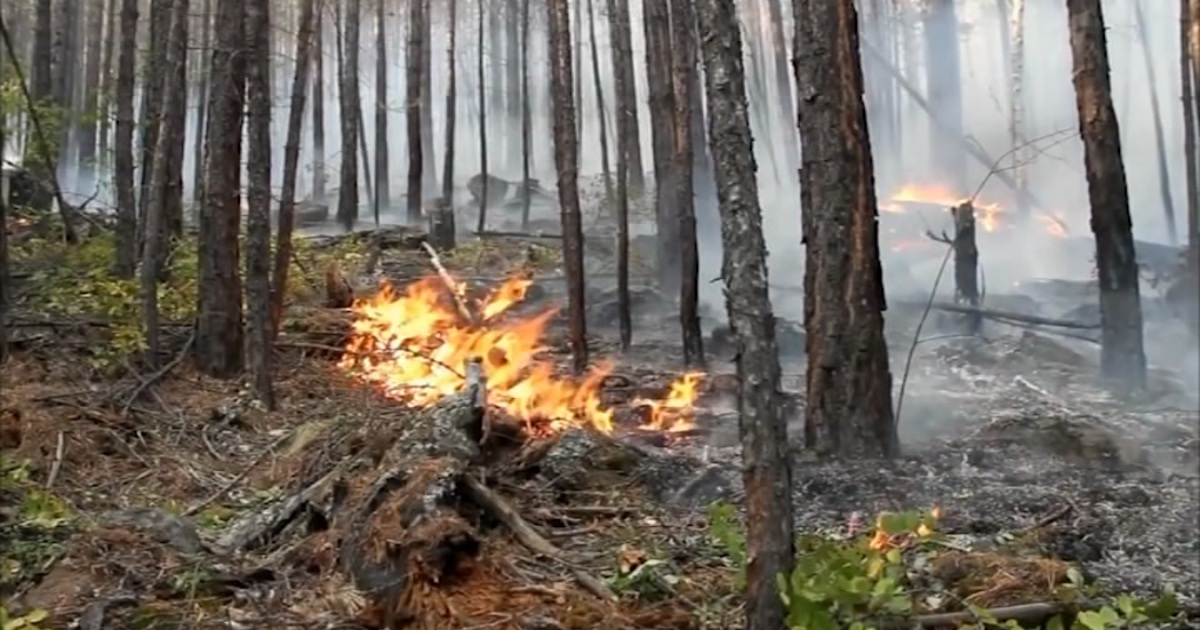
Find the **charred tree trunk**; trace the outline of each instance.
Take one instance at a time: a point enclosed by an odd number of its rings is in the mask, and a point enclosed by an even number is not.
[[[161,122],[163,115],[163,90],[168,70],[165,62],[170,44],[169,37],[172,0],[150,0],[149,31],[150,48],[145,58],[141,91],[141,107],[138,116],[141,121],[141,153],[138,204],[139,225],[141,229],[138,235],[140,253],[147,237],[146,228],[149,222],[146,216],[150,194],[149,187],[155,159],[161,156],[156,153],[158,135],[163,129]]]
[[[385,5],[384,0],[376,0],[376,84],[374,176],[375,174],[373,202],[375,210],[375,219],[378,224],[380,208],[390,208],[390,199],[388,134],[387,61]]]
[[[359,214],[357,157],[359,136],[360,102],[358,85],[359,37],[359,24],[361,16],[361,0],[348,0],[344,6],[342,57],[338,72],[341,145],[340,174],[337,214],[338,221],[344,230],[351,231]]]
[[[674,155],[675,101],[672,89],[672,68],[663,61],[672,58],[670,20],[668,0],[644,0],[643,5],[646,48],[646,60],[655,180],[655,207],[657,246],[656,270],[660,287],[667,295],[678,290],[680,271],[680,242],[675,198]]]
[[[976,237],[976,221],[975,210],[972,203],[968,201],[952,209],[955,231],[953,246],[954,250],[956,302],[975,308],[979,307],[978,264],[978,251]],[[982,316],[977,311],[966,315],[966,333],[977,334],[981,332]]]
[[[477,218],[476,231],[482,232],[486,229],[488,190],[488,107],[486,73],[484,46],[486,32],[485,27],[485,3],[480,1],[477,14],[478,40],[476,55],[480,125],[479,134],[480,158],[480,168],[482,180],[482,194],[479,201],[479,213]]]
[[[151,368],[157,368],[159,361],[159,320],[157,288],[165,246],[165,222],[172,192],[168,183],[180,175],[178,167],[172,174],[173,161],[165,158],[171,151],[176,139],[172,136],[173,128],[168,116],[159,116],[160,128],[154,135],[158,144],[152,149],[161,158],[154,161],[149,184],[144,248],[142,258],[141,281],[144,333],[146,337],[146,361]],[[185,108],[186,91],[184,83],[187,49],[188,0],[168,0],[167,12],[170,28],[165,34],[166,58],[160,61],[164,81],[160,87],[164,99],[160,111],[171,112]]]
[[[608,146],[607,119],[602,84],[599,54],[595,28],[595,20],[593,0],[586,0],[591,63],[593,78],[593,83],[598,112],[599,142],[602,164],[602,173],[606,198],[605,205],[610,209],[613,202],[612,180],[610,168]]]
[[[312,165],[313,179],[311,198],[318,203],[326,203],[328,199],[326,183],[327,177],[325,159],[324,56],[323,37],[325,26],[323,1],[316,7],[312,49],[313,78],[312,99],[312,113],[313,153]]]
[[[774,630],[785,627],[786,608],[778,594],[777,575],[790,575],[794,553],[791,477],[787,436],[787,420],[782,413],[781,376],[772,306],[769,298],[767,262],[746,93],[741,40],[735,0],[704,0],[699,5],[710,129],[710,138],[722,228],[723,268],[729,324],[737,345],[738,417],[743,453],[747,511],[747,630]]]
[[[432,47],[431,4],[430,0],[419,0],[422,5],[421,11],[422,19],[420,23],[422,34],[420,55],[421,71],[421,81],[420,88],[421,108],[420,112],[422,157],[423,164],[422,171],[423,184],[422,188],[424,195],[434,195],[438,189],[437,175],[434,150],[432,81]]]
[[[246,353],[251,385],[255,398],[269,410],[275,408],[271,372],[272,336],[270,310],[271,275],[271,237],[270,218],[271,196],[271,151],[270,20],[270,0],[248,0],[245,4],[246,17],[247,167],[247,220],[245,281],[246,285]]]
[[[445,104],[446,125],[445,134],[445,153],[443,161],[442,184],[442,197],[445,203],[451,207],[451,217],[453,213],[454,141],[455,143],[457,74],[456,62],[457,0],[449,0],[448,7],[448,20],[449,40],[447,52],[448,67],[447,71],[448,87]]]
[[[1102,347],[1101,358],[1103,375],[1134,388],[1145,387],[1146,365],[1142,336],[1142,320],[1137,260],[1134,247],[1126,179],[1122,159],[1118,123],[1113,110],[1104,24],[1100,0],[1067,0],[1073,67],[1073,80],[1084,148],[1085,165],[1091,209],[1091,225],[1096,241],[1096,261],[1099,277],[1102,331]]]
[[[553,135],[563,238],[563,257],[568,287],[568,313],[574,372],[582,374],[586,369],[588,362],[582,222],[578,190],[578,140],[576,123],[576,103],[573,97],[573,77],[569,6],[567,0],[549,0],[548,6],[549,54],[551,69],[551,80]]]
[[[246,63],[244,51],[244,2],[240,0],[216,0],[214,42],[208,124],[206,130],[205,201],[200,210],[198,226],[198,251],[200,278],[198,290],[197,327],[194,350],[199,368],[213,376],[232,376],[240,371],[243,364],[242,289],[239,271],[240,262],[239,229],[241,215],[240,206],[241,151]]]
[[[114,98],[115,103],[114,160],[114,182],[117,210],[116,243],[116,272],[119,277],[132,278],[135,272],[137,249],[138,217],[135,190],[135,170],[133,154],[135,77],[138,12],[138,0],[121,0],[120,37]]]
[[[699,263],[696,227],[694,179],[696,162],[695,152],[705,150],[703,143],[698,147],[694,145],[693,122],[694,107],[700,96],[694,92],[697,76],[695,34],[695,18],[691,0],[670,0],[671,15],[674,107],[674,155],[675,197],[680,248],[680,316],[684,361],[688,366],[701,366],[704,362],[702,340],[698,310]]]
[[[409,0],[409,28],[406,55],[406,123],[408,154],[407,211],[409,225],[415,225],[421,220],[422,192],[424,181],[423,169],[425,165],[422,129],[422,73],[421,52],[424,46],[424,0]]]
[[[198,99],[196,105],[196,114],[194,131],[193,160],[193,199],[196,204],[202,203],[203,197],[203,175],[205,124],[209,89],[209,77],[211,70],[209,64],[204,61],[212,59],[208,53],[213,25],[212,18],[212,0],[203,0],[202,6],[200,56],[197,89]]]
[[[794,0],[796,84],[805,92],[797,103],[802,154],[802,230],[806,253],[805,276],[805,321],[808,359],[805,440],[809,449],[826,456],[894,456],[899,449],[891,401],[891,378],[886,341],[883,334],[883,313],[886,308],[878,243],[878,216],[860,62],[856,12],[852,0]]]
[[[645,177],[641,154],[640,129],[637,113],[637,91],[633,63],[629,0],[606,0],[609,17],[611,56],[615,86],[616,122],[619,150],[625,158],[628,188],[640,198],[645,188]],[[622,142],[621,134],[629,136]],[[618,172],[620,162],[618,158]]]
[[[520,48],[521,82],[521,98],[520,102],[522,139],[521,143],[522,181],[528,183],[531,177],[532,133],[532,101],[529,80],[529,62],[530,0],[521,0],[520,30],[521,44]],[[528,231],[529,227],[531,207],[531,195],[523,194],[521,198],[522,204],[522,230]]]
[[[302,130],[309,72],[312,65],[312,59],[317,53],[314,44],[316,13],[315,0],[304,0],[301,7],[296,46],[296,61],[292,83],[287,133],[284,150],[284,157],[274,264],[270,310],[271,333],[272,339],[278,335],[283,313],[292,256],[292,235],[294,228],[297,180],[300,152],[300,138]]]

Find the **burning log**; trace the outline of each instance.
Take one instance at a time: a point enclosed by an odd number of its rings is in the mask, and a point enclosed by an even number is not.
[[[956,302],[975,308],[979,306],[978,267],[978,251],[976,239],[976,223],[975,210],[971,201],[967,201],[951,209],[954,217],[955,237],[953,242],[954,252],[956,292]],[[983,319],[978,312],[968,312],[966,316],[967,333],[979,334]]]

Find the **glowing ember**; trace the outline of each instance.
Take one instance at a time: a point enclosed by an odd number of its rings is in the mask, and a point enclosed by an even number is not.
[[[889,197],[891,202],[880,208],[888,212],[903,213],[907,204],[923,204],[940,206],[946,208],[953,208],[971,200],[967,198],[960,198],[947,189],[935,186],[905,185]],[[973,203],[976,213],[977,222],[986,231],[991,232],[996,230],[999,226],[998,216],[1001,211],[999,204],[986,204],[977,199]]]
[[[415,406],[428,406],[465,388],[466,364],[479,357],[487,384],[488,403],[525,422],[532,433],[557,432],[571,426],[590,426],[606,434],[613,431],[613,412],[600,404],[600,390],[606,376],[611,372],[612,364],[598,365],[581,380],[556,377],[552,364],[539,358],[544,327],[556,311],[552,309],[531,317],[503,317],[511,308],[522,301],[532,283],[528,278],[511,278],[480,299],[471,299],[464,283],[455,282],[451,294],[442,278],[427,278],[399,290],[386,283],[374,297],[357,301],[353,307],[355,317],[345,355],[339,365],[396,399]],[[670,398],[660,404],[677,409],[681,417],[691,410]]]
[[[647,407],[649,411],[648,422],[643,428],[647,430],[654,430],[670,432],[682,432],[694,428],[694,404],[698,394],[698,389],[704,376],[703,372],[690,372],[682,376],[671,385],[666,399],[659,401],[640,399],[634,401],[633,405]]]

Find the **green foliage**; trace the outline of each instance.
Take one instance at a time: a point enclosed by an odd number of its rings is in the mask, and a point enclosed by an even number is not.
[[[5,606],[0,605],[0,630],[39,630],[43,628],[40,624],[49,618],[49,613],[43,609],[34,609],[29,611],[23,615],[18,616],[9,612]]]
[[[919,573],[943,550],[936,532],[936,513],[909,512],[881,514],[871,535],[846,538],[807,534],[798,538],[796,564],[790,575],[777,575],[777,586],[788,611],[787,627],[793,630],[876,630],[883,622],[918,614],[928,592],[918,596],[908,578]],[[1168,590],[1155,600],[1143,601],[1124,594],[1077,614],[1067,627],[1062,617],[1056,617],[1046,626],[1054,630],[1120,630],[1148,622],[1172,619],[1179,610],[1174,592]],[[734,579],[738,589],[745,585],[746,539],[733,506],[718,502],[709,509],[709,533],[739,570]],[[1026,630],[1015,621],[998,621],[988,609],[967,605],[974,622],[961,627],[979,628],[1000,626],[1014,630]],[[1070,584],[1059,590],[1064,602],[1079,602],[1080,594],[1090,590],[1077,570],[1069,571]]]

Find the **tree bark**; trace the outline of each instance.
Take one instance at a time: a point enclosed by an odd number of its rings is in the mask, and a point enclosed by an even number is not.
[[[376,97],[375,110],[374,197],[375,219],[379,220],[379,209],[390,207],[390,201],[388,133],[387,60],[385,8],[385,0],[376,0]]]
[[[160,120],[163,116],[163,92],[167,70],[165,61],[168,55],[170,24],[172,0],[150,0],[149,29],[150,46],[142,72],[143,80],[141,87],[141,107],[138,116],[141,121],[141,153],[138,204],[139,225],[141,229],[138,234],[138,250],[140,254],[147,237],[146,228],[149,222],[147,216],[151,181],[155,159],[160,156],[156,153],[158,135],[163,127]]]
[[[422,191],[426,195],[434,195],[438,189],[438,183],[434,149],[432,79],[432,49],[431,0],[421,0],[422,5],[422,35],[420,56],[421,70],[421,111],[420,127],[423,165],[422,171],[423,183]]]
[[[242,294],[239,245],[241,156],[246,60],[244,52],[244,2],[240,0],[216,0],[214,43],[208,125],[206,130],[205,201],[200,210],[198,229],[198,253],[200,272],[197,313],[197,329],[194,350],[198,367],[213,376],[226,377],[240,372],[243,364]]]
[[[135,189],[135,170],[133,154],[135,76],[136,69],[138,8],[138,0],[121,0],[120,33],[115,92],[114,169],[114,186],[116,190],[117,215],[116,238],[116,272],[119,277],[132,278],[135,272],[137,252],[138,216]]]
[[[860,456],[891,456],[897,454],[898,442],[891,404],[891,377],[883,328],[884,296],[878,241],[878,217],[859,54],[857,15],[852,0],[794,0],[796,85],[800,87],[797,107],[802,148],[802,225],[806,254],[805,279],[805,320],[808,362],[805,438],[808,447],[821,455]]]
[[[79,137],[78,141],[79,149],[78,163],[83,185],[90,186],[95,182],[97,173],[97,143],[98,123],[101,118],[101,90],[102,50],[104,33],[105,5],[104,1],[92,0],[86,10],[88,14],[84,78],[84,92],[83,115],[80,121]]]
[[[149,182],[144,248],[142,253],[141,284],[143,308],[143,323],[147,349],[146,362],[152,368],[157,368],[159,361],[159,319],[157,288],[166,243],[164,230],[171,192],[168,182],[180,176],[178,169],[171,173],[174,163],[165,157],[172,149],[171,145],[175,142],[168,117],[160,116],[157,121],[161,128],[153,134],[158,143],[152,150],[161,158],[154,161]],[[165,34],[166,57],[159,62],[164,81],[159,88],[163,98],[159,112],[170,112],[183,108],[186,95],[182,69],[186,66],[187,42],[188,0],[168,0],[167,12],[170,28]]]
[[[698,147],[694,143],[694,108],[700,99],[693,90],[697,84],[697,74],[695,32],[695,18],[691,0],[670,0],[671,15],[674,107],[674,172],[675,196],[680,248],[680,317],[684,362],[688,366],[700,366],[704,364],[703,346],[698,311],[699,260],[697,240],[694,179],[697,151],[705,151],[702,141]]]
[[[301,9],[296,46],[296,63],[293,76],[287,133],[284,150],[284,158],[278,222],[278,228],[270,310],[272,338],[278,335],[282,318],[292,256],[292,236],[295,220],[295,205],[300,148],[300,136],[302,131],[308,79],[313,57],[317,54],[314,43],[316,15],[315,0],[304,0]]]
[[[203,203],[203,176],[205,123],[209,90],[209,77],[211,70],[204,60],[211,60],[211,56],[208,52],[211,44],[212,16],[212,0],[203,0],[202,6],[200,56],[198,72],[196,114],[194,133],[193,158],[193,197],[195,204]]]
[[[643,0],[643,23],[646,43],[646,61],[655,181],[655,217],[657,244],[656,270],[660,287],[665,294],[675,293],[680,272],[680,244],[675,196],[674,157],[675,100],[672,88],[672,69],[664,60],[672,59],[669,4],[667,0]]]
[[[1091,224],[1096,242],[1096,261],[1099,279],[1102,332],[1101,362],[1103,375],[1133,388],[1145,386],[1146,362],[1143,347],[1138,268],[1134,245],[1126,179],[1123,165],[1117,118],[1112,104],[1106,39],[1100,0],[1067,0],[1073,67],[1073,81],[1084,149],[1084,158],[1091,212]]]
[[[558,191],[563,231],[563,256],[568,288],[568,313],[573,366],[576,373],[583,373],[588,366],[583,240],[578,188],[578,140],[576,122],[576,103],[573,97],[573,74],[569,7],[568,0],[548,0],[549,53],[551,72],[553,135],[556,167],[558,175]]]
[[[613,69],[618,141],[618,149],[625,158],[629,189],[640,198],[645,189],[645,176],[641,153],[640,128],[637,112],[637,90],[633,63],[629,0],[607,0],[606,4],[609,17],[612,65]],[[623,144],[621,138],[622,134],[628,136]]]
[[[168,161],[165,199],[161,229],[164,233],[160,255],[165,263],[170,243],[182,235],[183,219],[183,167],[186,141],[187,103],[186,97],[187,83],[187,62],[189,45],[188,32],[188,19],[183,22],[184,36],[174,39],[168,38],[168,45],[175,48],[174,55],[179,61],[167,70],[179,76],[164,78],[164,85],[176,85],[184,94],[176,100],[169,95],[164,96],[162,115],[164,121],[161,132],[168,135],[169,141],[159,158]]]
[[[773,311],[769,296],[766,251],[746,93],[741,39],[735,0],[703,0],[699,5],[704,65],[714,170],[722,228],[723,261],[722,274],[726,287],[726,304],[730,327],[737,346],[738,414],[744,464],[747,512],[747,630],[776,630],[785,626],[786,608],[778,594],[777,575],[790,575],[794,553],[791,477],[787,437],[787,424],[780,395],[781,377]]]
[[[456,61],[457,13],[457,0],[449,0],[448,7],[448,20],[449,40],[447,52],[448,67],[447,71],[448,85],[445,104],[446,125],[445,132],[445,153],[443,161],[442,188],[442,197],[445,203],[450,205],[452,214],[453,208],[454,150],[456,127],[457,72]]]
[[[595,27],[595,16],[593,0],[586,0],[591,63],[593,78],[593,86],[596,99],[598,116],[599,140],[605,195],[605,206],[611,208],[614,196],[609,160],[608,133],[607,118],[602,83],[598,45]],[[530,195],[525,194],[527,200]]]
[[[486,33],[485,27],[486,3],[479,3],[477,17],[478,41],[476,60],[477,70],[480,127],[479,132],[480,164],[480,175],[482,179],[483,190],[479,200],[479,207],[476,227],[476,231],[483,232],[486,226],[488,199],[488,106],[485,57],[484,53],[485,49],[484,45]]]
[[[341,148],[340,170],[337,218],[344,230],[351,231],[359,217],[358,176],[357,164],[359,123],[361,115],[358,83],[361,5],[361,0],[347,0],[344,6],[342,59],[338,69]]]
[[[245,281],[246,289],[246,353],[251,385],[255,398],[270,411],[275,405],[272,381],[272,332],[270,312],[271,274],[271,236],[270,219],[271,197],[271,149],[270,22],[270,0],[248,0],[245,4],[246,19],[247,161],[247,220]]]
[[[425,29],[422,22],[425,20],[423,0],[409,0],[409,28],[406,55],[406,123],[408,154],[407,211],[409,225],[415,225],[421,220],[422,192],[424,181],[423,171],[425,163],[423,156],[424,151],[421,120],[421,109],[424,101],[421,96],[422,74],[421,54]]]
[[[527,187],[531,175],[532,139],[532,101],[529,80],[529,62],[530,0],[521,0],[520,31],[521,43],[520,47],[521,81],[520,107],[521,117],[521,131],[522,137],[521,146],[522,180]],[[521,217],[522,221],[522,230],[528,231],[530,222],[531,198],[530,194],[524,194],[521,199],[522,205]]]
[[[102,61],[100,81],[100,93],[103,95],[98,106],[98,173],[105,174],[109,173],[110,157],[110,133],[112,118],[109,99],[104,97],[115,98],[113,65],[114,46],[118,38],[119,0],[106,0],[105,13],[106,13],[104,35],[102,39]]]
[[[320,2],[315,13],[314,35],[312,61],[313,65],[312,112],[313,155],[312,163],[313,179],[311,198],[316,202],[323,203],[327,201],[327,177],[325,159],[325,117],[324,98],[325,94],[324,81],[323,45],[325,25],[324,15],[324,3]]]
[[[1189,289],[1185,297],[1190,305],[1193,331],[1200,335],[1200,305],[1196,305],[1200,297],[1200,154],[1197,146],[1200,141],[1200,129],[1197,125],[1197,118],[1200,113],[1200,63],[1200,0],[1180,0],[1180,57],[1182,96],[1184,107],[1187,201],[1188,253],[1185,281]]]

